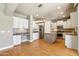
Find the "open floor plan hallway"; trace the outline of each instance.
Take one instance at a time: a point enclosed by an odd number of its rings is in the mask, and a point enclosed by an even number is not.
[[[35,41],[34,41],[31,43],[25,42],[20,45],[18,45],[15,47],[4,51],[0,52],[0,56],[62,56],[60,55],[65,56],[77,56],[78,54],[76,50],[69,49],[65,47],[64,42],[64,40],[62,39],[57,39],[57,41],[56,42],[52,44],[48,43],[43,39],[39,39]]]

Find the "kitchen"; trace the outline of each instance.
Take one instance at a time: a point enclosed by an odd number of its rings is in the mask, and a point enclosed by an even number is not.
[[[78,31],[77,33],[78,27],[78,14],[77,16],[78,11],[77,9],[78,7],[76,3],[76,5],[73,3],[67,4],[63,3],[65,4],[53,4],[45,3],[47,4],[42,4],[38,3],[40,4],[31,3],[27,4],[28,3],[24,4],[1,4],[1,6],[5,11],[5,7],[4,9],[5,5],[7,9],[6,8],[6,13],[5,15],[3,11],[0,17],[4,20],[1,20],[1,27],[0,25],[1,29],[0,28],[1,32],[0,34],[2,35],[0,37],[2,38],[0,42],[0,44],[1,50],[5,49],[3,48],[8,49],[4,47],[10,46],[8,47],[13,47],[16,52],[18,53],[15,48],[19,46],[26,48],[24,49],[29,49],[27,48],[28,46],[31,51],[31,48],[35,48],[36,50],[36,47],[40,47],[39,48],[38,50],[42,48],[46,48],[45,51],[49,50],[48,56],[49,55],[54,53],[52,53],[49,51],[54,51],[55,49],[55,54],[59,55],[61,55],[57,53],[60,52],[61,50],[62,54],[63,54],[66,48],[66,52],[69,49],[74,49],[68,51],[71,52],[72,50],[76,55],[78,54],[76,53],[78,46]],[[9,14],[13,11],[14,9],[14,11],[13,14]],[[56,49],[54,48],[58,48],[60,49],[59,51]],[[30,44],[34,44],[33,46],[30,46]],[[25,56],[27,52],[28,51],[26,51]],[[12,11],[10,11],[8,10],[12,10]],[[51,46],[52,50],[50,48]],[[63,47],[65,48],[60,48]],[[76,50],[76,51],[73,51],[74,50]],[[27,44],[28,42],[29,44]],[[18,48],[17,50],[19,50]],[[57,50],[58,52],[56,52]],[[54,8],[51,8],[52,7]],[[9,16],[6,16],[7,15]],[[23,45],[24,44],[26,45]],[[39,56],[39,53],[38,54]]]
[[[76,8],[78,7],[75,7],[76,10],[71,12],[69,17],[62,16],[64,17],[62,19],[52,20],[37,20],[39,21],[35,20],[35,18],[31,16],[29,16],[27,17],[19,14],[17,13],[14,15],[17,17],[13,17],[14,21],[13,19],[13,30],[14,32],[13,33],[14,45],[21,44],[23,42],[30,41],[30,42],[34,41],[38,39],[43,39],[50,43],[54,43],[58,38],[60,39],[64,39],[65,41],[65,46],[68,48],[77,49],[78,48],[77,44],[78,44],[77,40],[78,42],[77,37],[78,37],[77,34],[78,22],[77,17],[78,19],[77,13],[77,9]],[[63,14],[63,12],[60,13]],[[42,26],[44,27],[39,27]],[[29,20],[30,19],[32,20]]]

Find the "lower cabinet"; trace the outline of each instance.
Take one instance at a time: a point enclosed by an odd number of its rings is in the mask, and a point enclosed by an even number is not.
[[[67,48],[77,49],[78,45],[78,40],[76,35],[65,35],[65,44]]]
[[[31,40],[30,39],[30,34],[22,34],[21,37],[21,41],[24,42]]]
[[[29,41],[30,39],[30,35],[28,34],[29,35],[25,34],[21,34],[23,35],[13,35],[13,45],[17,45],[22,43],[21,42]],[[35,40],[39,39],[39,33],[33,33],[33,40]]]
[[[21,35],[14,35],[13,38],[13,44],[16,45],[21,44]]]
[[[33,40],[35,40],[39,39],[39,33],[33,33]]]

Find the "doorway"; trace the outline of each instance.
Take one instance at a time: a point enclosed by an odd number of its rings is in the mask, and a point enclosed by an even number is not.
[[[43,25],[39,25],[39,39],[43,39],[44,37],[44,26]]]

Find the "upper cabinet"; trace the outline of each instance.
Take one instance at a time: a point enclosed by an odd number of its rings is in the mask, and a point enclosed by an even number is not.
[[[72,21],[73,20],[69,19],[66,21],[66,28],[73,28]]]
[[[73,27],[77,27],[78,25],[78,16],[77,12],[73,12],[69,15],[71,16],[72,25]]]
[[[67,26],[67,21],[63,21],[63,28],[66,28]]]
[[[54,21],[51,25],[51,26],[53,30],[57,28],[57,23],[55,22]]]
[[[29,28],[28,24],[28,20],[26,19],[21,18],[17,17],[13,17],[13,28]]]
[[[38,29],[39,28],[37,24],[36,25],[36,21],[33,21],[33,29]]]
[[[70,13],[70,20],[69,18],[66,22],[65,20],[63,24],[64,26],[62,27],[67,28],[74,28],[78,26],[78,17],[77,12],[74,12]]]

